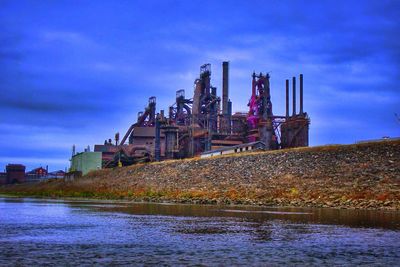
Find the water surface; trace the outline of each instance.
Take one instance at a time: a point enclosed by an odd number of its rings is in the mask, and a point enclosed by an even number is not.
[[[160,204],[46,200],[7,198],[0,198],[0,266],[15,265],[31,266],[36,265],[183,265],[322,265],[375,265],[398,266],[400,262],[400,212],[321,209],[276,208]]]

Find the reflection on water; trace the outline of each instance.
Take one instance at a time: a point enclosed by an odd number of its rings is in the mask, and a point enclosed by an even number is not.
[[[130,265],[134,264],[155,265],[165,264],[174,265],[292,265],[356,265],[363,264],[398,265],[400,258],[400,212],[321,209],[276,208],[187,205],[171,205],[140,203],[82,202],[0,198],[0,265],[96,265]]]
[[[277,214],[284,215],[282,214],[292,215],[311,214],[313,213],[309,212],[303,212],[285,211],[280,211],[262,210],[243,210],[235,209],[237,210],[229,209],[223,209],[219,210],[222,212],[239,213],[256,213],[273,214]]]

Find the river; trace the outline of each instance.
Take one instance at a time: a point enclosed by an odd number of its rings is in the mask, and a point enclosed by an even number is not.
[[[400,212],[382,211],[252,207],[139,203],[96,201],[42,200],[37,199],[0,197],[0,266],[87,265],[184,265],[228,266],[237,265],[266,266],[274,265],[371,265],[400,266]]]

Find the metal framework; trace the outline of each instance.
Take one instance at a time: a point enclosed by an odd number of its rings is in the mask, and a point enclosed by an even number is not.
[[[307,113],[303,111],[303,75],[300,73],[300,102],[300,112],[296,113],[296,77],[292,78],[292,114],[289,116],[289,80],[286,80],[286,114],[281,116],[273,114],[269,73],[252,74],[251,94],[248,104],[248,112],[243,113],[239,112],[232,114],[232,104],[229,98],[229,62],[223,62],[222,109],[221,108],[221,99],[217,94],[217,88],[211,85],[211,64],[205,64],[201,66],[199,76],[194,82],[193,98],[186,98],[184,88],[176,91],[175,103],[169,107],[168,118],[164,117],[164,113],[161,109],[160,114],[156,114],[156,97],[150,97],[148,104],[143,112],[139,112],[137,120],[128,130],[116,148],[111,149],[107,151],[117,151],[119,160],[123,160],[124,164],[131,162],[138,162],[134,155],[138,151],[144,151],[145,156],[140,160],[154,160],[158,161],[163,159],[191,157],[199,153],[224,146],[231,146],[249,142],[262,141],[267,149],[274,149],[303,146],[308,146],[308,136],[310,120]],[[145,127],[154,129],[154,137],[148,135],[142,145],[135,145],[134,138],[143,138],[134,134],[136,129],[143,131]],[[105,142],[105,146],[109,147],[114,146],[109,142]]]

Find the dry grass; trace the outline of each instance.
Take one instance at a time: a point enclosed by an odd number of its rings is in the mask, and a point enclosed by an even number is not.
[[[127,167],[94,171],[83,177],[71,182],[59,181],[50,181],[32,185],[28,184],[0,187],[0,193],[24,196],[95,198],[163,201],[167,200],[171,201],[215,203],[221,202],[228,203],[239,203],[290,204],[297,203],[317,205],[324,205],[329,202],[339,206],[347,203],[373,200],[379,203],[388,203],[387,207],[400,209],[400,175],[395,176],[385,173],[386,168],[398,168],[398,161],[388,167],[382,164],[389,164],[385,154],[379,162],[369,159],[366,148],[379,151],[383,145],[395,153],[400,147],[400,141],[377,142],[342,146],[334,145],[317,147],[289,149],[274,151],[263,151],[224,155],[216,157],[202,159],[198,158],[139,164]],[[336,158],[335,153],[344,154],[351,158],[360,153],[366,158],[358,162],[333,162]],[[313,160],[314,155],[318,155],[318,159],[309,167],[305,167],[301,174],[294,170],[298,159],[302,159],[301,164],[309,164],[306,159]],[[279,170],[268,165],[270,161],[278,157],[284,159],[290,156],[292,160],[284,160]],[[256,160],[266,161],[266,165],[262,166],[252,162]],[[328,159],[320,159],[322,155],[327,155]],[[250,169],[244,176],[243,172],[246,168]],[[230,164],[227,168],[220,164]],[[247,164],[241,170],[242,164]]]

